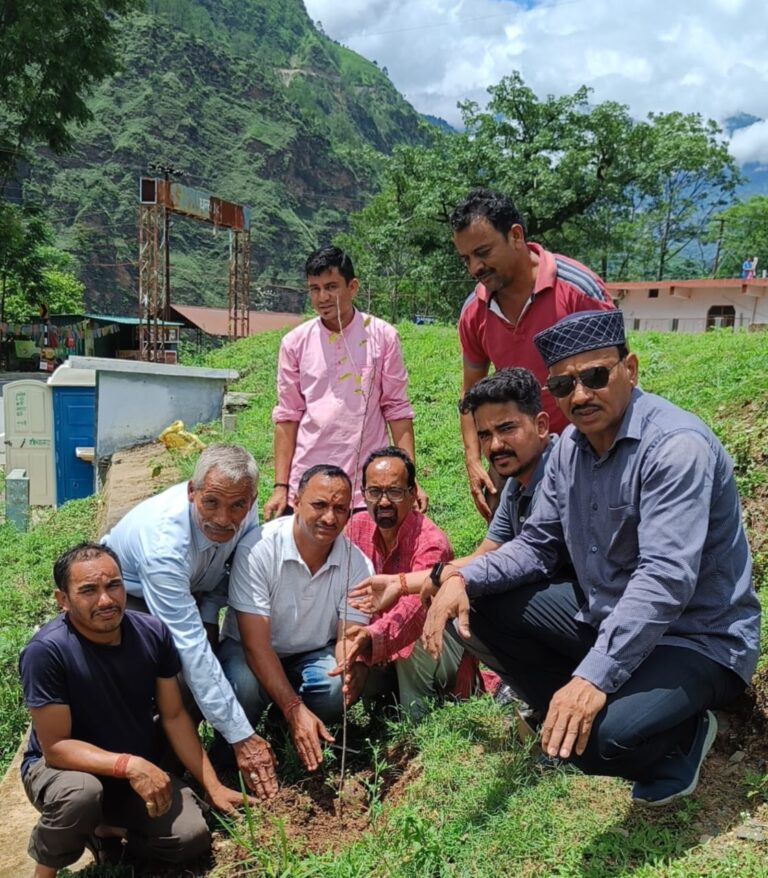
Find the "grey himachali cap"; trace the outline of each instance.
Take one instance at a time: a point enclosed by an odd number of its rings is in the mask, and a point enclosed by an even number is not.
[[[598,310],[577,312],[567,315],[551,327],[536,334],[533,340],[547,367],[568,357],[591,350],[622,345],[626,343],[623,315],[620,310]]]

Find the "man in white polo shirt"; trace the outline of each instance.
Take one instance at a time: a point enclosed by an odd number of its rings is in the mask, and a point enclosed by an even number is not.
[[[246,535],[237,547],[230,577],[229,605],[222,632],[223,638],[219,654],[222,667],[251,723],[255,723],[271,701],[275,703],[286,719],[297,753],[308,770],[315,770],[322,760],[322,741],[334,741],[324,724],[341,719],[343,700],[341,677],[328,677],[328,672],[343,661],[343,638],[367,623],[369,617],[347,605],[348,588],[374,573],[370,561],[341,534],[350,514],[351,484],[348,475],[339,467],[322,464],[309,468],[300,478],[294,514],[268,522],[259,535]]]

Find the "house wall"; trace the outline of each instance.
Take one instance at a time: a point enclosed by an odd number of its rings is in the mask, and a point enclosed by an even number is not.
[[[176,420],[183,420],[187,429],[193,429],[196,424],[209,422],[220,418],[226,381],[235,379],[239,373],[233,371],[164,365],[142,362],[80,357],[74,357],[69,360],[73,368],[95,369],[97,375],[96,394],[96,459],[101,461],[120,449],[156,439],[160,432]]]
[[[688,332],[703,332],[707,327],[707,313],[712,306],[733,306],[735,313],[735,327],[747,326],[753,323],[768,324],[768,296],[763,298],[744,295],[738,292],[703,288],[690,290],[690,299],[671,295],[666,289],[660,288],[658,298],[649,298],[648,289],[629,290],[619,304],[625,318],[625,325],[629,329]],[[678,323],[673,325],[673,319]]]

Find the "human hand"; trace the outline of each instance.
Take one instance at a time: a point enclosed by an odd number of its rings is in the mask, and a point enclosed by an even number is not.
[[[459,575],[452,575],[437,591],[429,609],[422,634],[421,642],[425,650],[435,659],[439,659],[442,651],[444,631],[449,620],[457,618],[459,634],[466,639],[470,637],[469,616],[469,601],[467,597],[463,577]]]
[[[346,637],[345,661],[337,664],[327,675],[336,676],[344,673],[343,690],[346,705],[350,705],[358,698],[367,679],[368,667],[372,651],[372,639],[366,628],[359,627]]]
[[[414,508],[419,512],[423,514],[427,512],[429,504],[429,500],[428,496],[421,486],[417,483],[416,488],[416,495],[414,501]]]
[[[275,770],[276,761],[270,743],[256,733],[249,737],[232,745],[237,764],[246,785],[261,799],[271,799],[277,794],[278,786]]]
[[[288,504],[288,489],[284,487],[275,487],[271,496],[263,508],[263,517],[264,521],[268,521],[282,514]]]
[[[370,577],[357,584],[349,593],[349,604],[354,608],[370,616],[385,611],[395,604],[402,594],[399,577],[385,574],[378,574]]]
[[[576,755],[582,755],[586,747],[594,719],[606,703],[607,695],[590,682],[580,677],[574,677],[553,695],[542,728],[542,750],[551,757],[569,758],[575,748]]]
[[[333,744],[334,739],[320,719],[301,702],[296,707],[289,711],[286,717],[293,742],[300,759],[308,771],[315,771],[322,762],[322,755],[321,740]]]
[[[471,495],[476,508],[486,521],[490,522],[492,514],[484,493],[496,494],[497,490],[490,477],[479,459],[475,460],[465,459]]]
[[[422,605],[428,609],[431,605],[432,601],[439,590],[433,584],[430,576],[428,574],[422,583],[419,595]]]
[[[257,801],[254,797],[246,794],[245,796],[239,791],[227,787],[219,783],[218,786],[208,787],[206,791],[207,796],[212,806],[223,813],[228,814],[233,813],[236,809],[244,804],[244,800],[251,806],[257,805]]]
[[[172,789],[169,775],[157,766],[142,757],[131,755],[126,766],[125,775],[131,787],[142,799],[145,803],[149,817],[158,817],[167,812],[170,807],[172,798]]]

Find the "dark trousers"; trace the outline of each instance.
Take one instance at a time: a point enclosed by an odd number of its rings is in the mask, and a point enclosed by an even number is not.
[[[688,750],[698,718],[705,709],[722,707],[742,692],[746,684],[732,671],[688,647],[657,646],[619,690],[608,695],[606,706],[596,717],[585,753],[571,760],[586,773],[615,776],[647,782],[659,775],[661,759],[678,749]],[[574,620],[583,599],[579,588],[571,583],[543,584],[524,586],[502,594],[477,599],[471,606],[470,625],[473,634],[488,648],[512,686],[528,704],[545,715],[553,694],[570,680],[577,665],[593,645],[597,634],[591,626]]]
[[[210,834],[195,793],[177,778],[171,775],[173,791],[171,808],[162,817],[149,817],[144,802],[125,780],[103,779],[84,772],[53,769],[40,759],[29,767],[23,779],[24,788],[29,799],[41,815],[31,834],[28,851],[34,862],[57,869],[72,864],[82,855],[86,842],[98,826],[104,823],[127,828],[127,844],[129,853],[139,859],[160,859],[173,863],[180,863],[200,857],[210,846]]]

